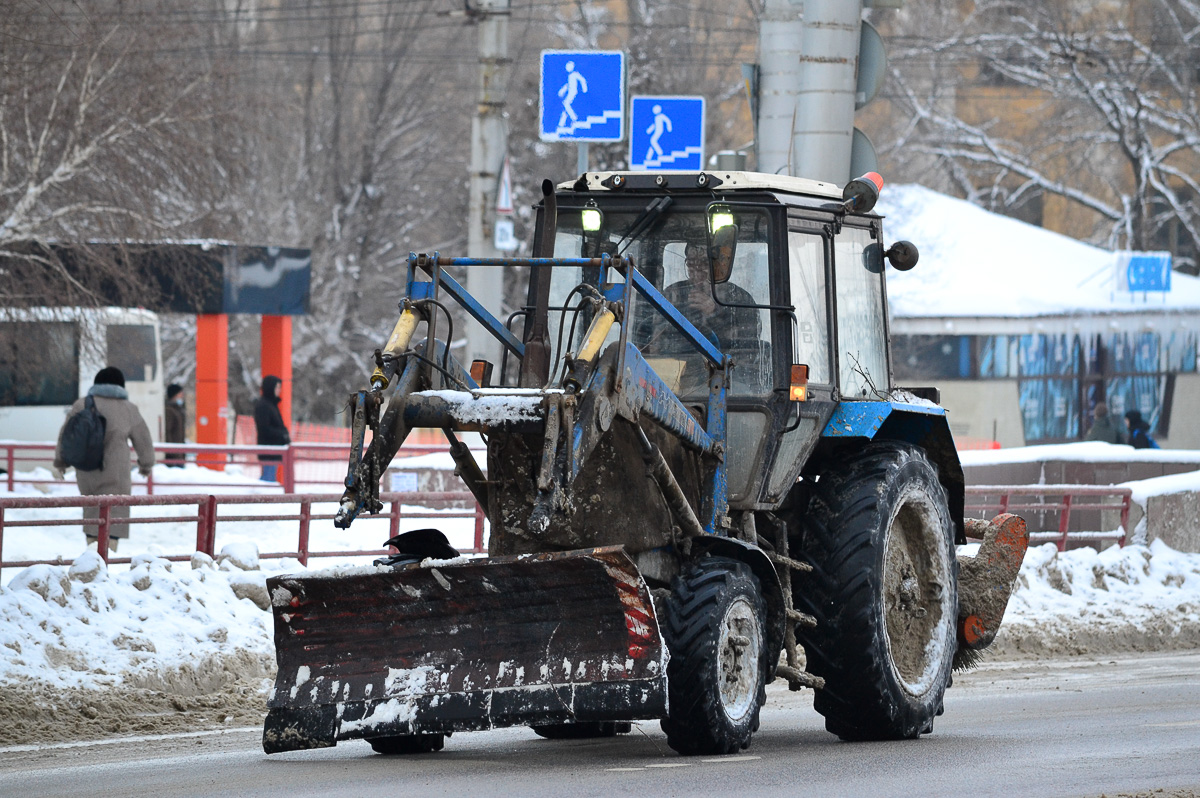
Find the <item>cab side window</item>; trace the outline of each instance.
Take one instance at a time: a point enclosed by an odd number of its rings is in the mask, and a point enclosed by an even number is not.
[[[849,399],[874,397],[887,392],[890,388],[887,367],[885,313],[883,298],[883,265],[881,249],[869,229],[847,227],[837,235],[834,245],[834,267],[837,309],[837,333],[840,389],[842,396]]]
[[[788,235],[791,300],[796,316],[796,354],[800,363],[809,365],[809,382],[820,384],[831,384],[829,319],[827,309],[827,284],[824,237],[818,234],[792,230]]]

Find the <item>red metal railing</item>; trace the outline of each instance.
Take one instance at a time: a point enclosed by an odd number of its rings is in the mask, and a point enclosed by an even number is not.
[[[165,455],[181,453],[186,458],[190,456],[199,464],[212,465],[222,469],[230,464],[244,466],[252,479],[263,465],[277,466],[277,484],[265,481],[261,487],[278,489],[287,494],[296,493],[298,486],[342,485],[350,446],[333,443],[295,443],[285,447],[160,443],[154,445],[158,463],[166,462]],[[18,468],[47,463],[53,460],[54,443],[0,442],[0,464],[7,472],[4,476],[8,491],[13,491],[16,484],[53,484],[53,480],[18,474]],[[411,457],[448,451],[448,444],[433,445],[404,445],[392,464],[392,468],[403,470],[404,460]],[[155,483],[152,475],[144,479],[135,481],[134,490],[145,489],[148,494],[154,494]],[[188,488],[230,487],[227,482],[189,482]],[[277,455],[281,460],[262,463],[257,459],[260,454]]]
[[[983,513],[982,517],[1008,512],[1058,512],[1058,530],[1054,532],[1030,532],[1031,542],[1055,541],[1060,551],[1065,550],[1068,539],[1087,541],[1117,540],[1120,546],[1125,546],[1129,519],[1132,492],[1128,487],[1049,484],[1045,485],[975,485],[966,487],[967,503],[965,510],[968,517],[974,512]],[[1088,512],[1102,513],[1119,510],[1120,524],[1116,531],[1069,531],[1073,513]],[[995,501],[970,503],[972,497],[996,497]],[[1104,503],[1105,498],[1116,498],[1116,503]],[[1047,501],[1047,497],[1057,497],[1058,501]],[[1081,499],[1096,499],[1096,501],[1078,501]]]
[[[25,567],[41,563],[61,564],[64,560],[5,561],[3,557],[5,531],[12,528],[61,526],[95,526],[98,538],[98,551],[108,564],[128,564],[132,559],[111,557],[108,546],[112,507],[169,506],[196,507],[195,515],[118,518],[115,523],[132,525],[162,523],[196,523],[195,550],[215,557],[217,523],[248,521],[298,521],[296,551],[259,553],[260,558],[295,558],[307,566],[310,558],[333,557],[378,556],[388,554],[386,550],[312,551],[309,545],[309,532],[312,521],[331,520],[334,514],[313,513],[313,504],[330,503],[336,505],[341,495],[281,494],[231,495],[177,494],[169,495],[46,497],[19,496],[0,498],[0,568]],[[484,513],[476,503],[474,509],[441,511],[403,510],[402,506],[473,502],[473,496],[466,492],[384,493],[379,498],[390,506],[386,512],[371,518],[389,518],[389,536],[399,533],[402,519],[435,519],[474,518],[473,547],[465,553],[484,553]],[[82,519],[78,516],[47,519],[6,519],[6,510],[98,507],[98,519]],[[219,507],[253,504],[299,504],[299,513],[269,515],[219,514]],[[167,560],[182,561],[190,559],[192,552],[163,556]]]

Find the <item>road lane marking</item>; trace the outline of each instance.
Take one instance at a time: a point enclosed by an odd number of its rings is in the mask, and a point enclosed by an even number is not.
[[[747,761],[760,760],[762,756],[745,755],[740,756],[729,756],[725,757],[701,759],[702,762],[711,763],[744,762]]]

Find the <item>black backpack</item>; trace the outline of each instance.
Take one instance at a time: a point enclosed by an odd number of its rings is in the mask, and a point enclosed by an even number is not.
[[[104,442],[106,430],[106,420],[97,410],[93,397],[87,396],[83,410],[67,419],[61,439],[61,451],[62,459],[67,465],[75,467],[79,471],[94,471],[103,469]]]

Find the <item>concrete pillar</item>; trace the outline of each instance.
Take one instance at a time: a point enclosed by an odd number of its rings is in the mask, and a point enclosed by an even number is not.
[[[263,376],[272,375],[279,377],[282,381],[282,398],[279,408],[285,425],[292,430],[292,401],[293,379],[292,350],[292,316],[264,315],[261,320],[260,334],[261,344],[261,367]]]
[[[228,317],[224,314],[202,314],[197,317],[195,406],[196,410],[196,439],[198,443],[207,444],[227,445],[229,441],[226,416],[228,409]],[[197,462],[215,470],[224,470],[224,457],[216,458],[199,455]]]

